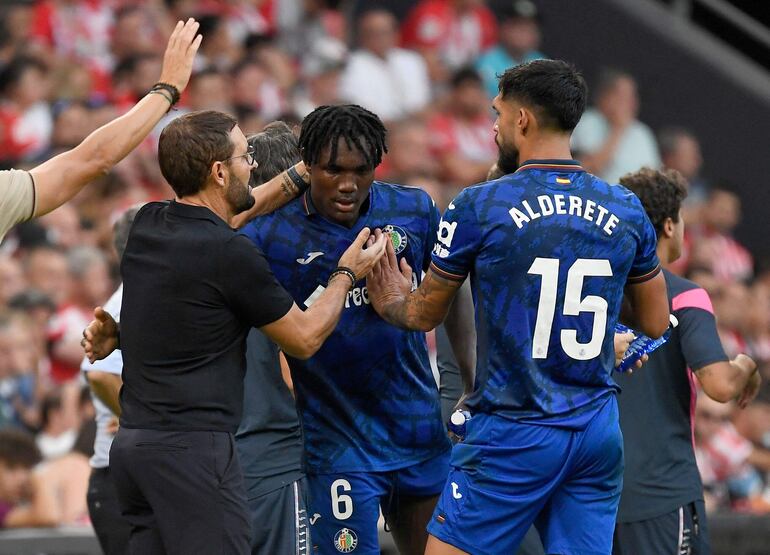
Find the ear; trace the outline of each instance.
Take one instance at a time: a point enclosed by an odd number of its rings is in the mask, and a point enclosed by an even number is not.
[[[215,182],[221,186],[225,186],[226,175],[226,171],[224,162],[219,161],[215,161],[212,165],[210,172],[210,175],[214,182]]]
[[[531,124],[531,113],[522,106],[519,110],[517,121],[517,125],[520,129],[522,134],[526,134]]]
[[[672,238],[674,236],[675,224],[672,218],[669,217],[664,220],[663,225],[662,231],[664,237],[668,238]]]

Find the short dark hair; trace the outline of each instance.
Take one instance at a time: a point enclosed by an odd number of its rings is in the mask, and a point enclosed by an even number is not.
[[[299,139],[300,152],[306,163],[312,165],[318,163],[322,149],[330,147],[330,162],[335,163],[337,154],[337,146],[340,139],[344,139],[348,147],[358,149],[373,170],[381,163],[383,153],[387,152],[386,137],[386,130],[383,123],[377,115],[358,105],[348,104],[331,106],[327,105],[319,107],[305,117],[302,123]]]
[[[679,222],[679,213],[682,202],[687,197],[687,184],[685,178],[677,171],[672,169],[662,170],[656,170],[646,167],[620,177],[619,183],[635,193],[640,200],[659,237],[660,237],[666,219],[671,218],[673,222]]]
[[[258,165],[251,173],[254,185],[260,185],[268,181],[286,169],[300,161],[301,157],[299,152],[298,139],[289,126],[282,121],[275,121],[265,126],[262,131],[248,137],[248,142],[254,153],[254,157]]]
[[[582,75],[572,64],[559,60],[536,60],[507,70],[501,75],[498,88],[502,99],[515,98],[536,111],[541,126],[565,132],[572,131],[580,120],[586,105],[587,85]]]
[[[198,193],[204,187],[213,162],[224,161],[233,155],[234,145],[230,138],[230,133],[238,122],[231,116],[220,111],[207,110],[185,114],[175,119],[164,128],[159,139],[158,156],[161,172],[179,198]]]
[[[30,56],[22,55],[18,55],[10,60],[0,71],[0,93],[7,93],[13,89],[18,83],[24,74],[29,69],[34,69],[47,74],[47,67],[39,60]]]
[[[135,204],[123,212],[114,223],[113,228],[113,244],[118,256],[118,261],[122,260],[123,255],[127,244],[128,237],[136,215],[144,204]]]
[[[41,461],[42,457],[33,437],[29,434],[23,431],[12,428],[0,429],[0,462],[11,468],[21,466],[27,468],[31,468]]]

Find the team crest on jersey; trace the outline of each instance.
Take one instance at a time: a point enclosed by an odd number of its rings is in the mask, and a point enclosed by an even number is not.
[[[389,234],[396,254],[403,252],[407,245],[407,234],[401,227],[388,224],[383,229],[384,233]]]
[[[350,553],[356,549],[358,542],[357,536],[353,530],[346,528],[342,528],[334,535],[334,545],[337,550],[342,553]]]

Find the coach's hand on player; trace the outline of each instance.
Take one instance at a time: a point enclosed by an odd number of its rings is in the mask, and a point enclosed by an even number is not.
[[[119,335],[118,326],[112,316],[101,307],[97,307],[94,311],[94,319],[83,332],[83,338],[81,344],[90,363],[103,359],[119,347]]]
[[[189,18],[186,22],[179,21],[169,39],[164,56],[160,79],[160,82],[167,83],[174,86],[182,93],[189,81],[193,66],[193,60],[202,40],[202,35],[196,35],[200,25],[194,18]]]
[[[363,228],[351,245],[343,254],[339,260],[338,265],[349,269],[355,274],[357,279],[367,276],[378,261],[382,258],[385,253],[386,243],[389,243],[388,237],[383,234],[378,230],[374,231],[379,235],[372,234],[369,228]]]
[[[412,284],[412,269],[404,258],[398,261],[391,241],[388,238],[385,254],[374,267],[367,278],[367,289],[370,302],[377,312],[381,314],[384,307],[392,303],[404,301],[411,292]],[[379,237],[382,233],[379,229],[375,231],[375,237]]]

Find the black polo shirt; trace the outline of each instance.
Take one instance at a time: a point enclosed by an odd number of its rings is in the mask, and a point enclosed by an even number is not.
[[[183,431],[224,431],[234,433],[241,419],[245,365],[245,339],[250,328],[263,326],[283,317],[293,305],[293,299],[277,282],[262,254],[248,239],[238,234],[209,209],[170,201],[149,203],[139,211],[133,224],[121,265],[124,286],[121,316],[121,346],[124,363],[120,421],[122,427]]]

